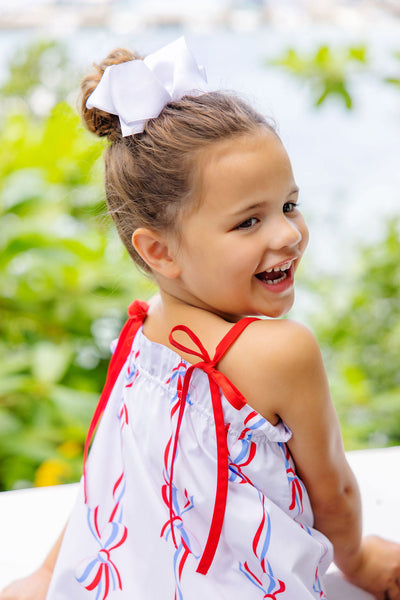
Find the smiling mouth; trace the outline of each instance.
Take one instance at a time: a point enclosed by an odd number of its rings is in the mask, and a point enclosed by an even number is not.
[[[262,272],[255,275],[259,280],[268,285],[272,286],[282,282],[289,277],[291,268],[293,263],[291,261],[281,265],[267,270]]]

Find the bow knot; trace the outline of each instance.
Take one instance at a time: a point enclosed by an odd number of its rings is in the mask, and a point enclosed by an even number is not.
[[[106,599],[110,590],[122,590],[122,581],[118,568],[111,558],[111,552],[121,546],[125,541],[127,537],[127,528],[122,524],[110,521],[101,532],[99,529],[98,518],[98,507],[93,510],[89,509],[88,516],[88,521],[91,533],[101,548],[96,555],[84,560],[78,567],[75,574],[77,581],[89,591],[97,589],[97,594],[96,598],[100,598],[103,593],[102,600]]]
[[[100,562],[105,563],[109,561],[110,559],[110,553],[107,549],[103,549],[99,551],[97,557],[99,561]]]
[[[87,100],[86,105],[88,109],[97,108],[119,117],[123,137],[143,132],[147,120],[158,116],[162,110],[169,102],[181,99],[185,95],[198,95],[209,91],[204,68],[198,65],[186,45],[184,36],[149,55],[144,60],[138,59],[108,66],[105,70],[99,83]]]
[[[211,566],[219,541],[225,514],[228,486],[228,474],[229,458],[225,428],[225,424],[220,393],[220,389],[228,401],[239,411],[246,404],[246,400],[240,392],[225,375],[216,369],[217,364],[242,330],[252,319],[243,319],[240,324],[236,325],[218,345],[212,360],[199,339],[188,327],[181,325],[174,327],[171,331],[169,338],[170,343],[179,350],[200,357],[201,361],[190,366],[187,370],[184,378],[182,390],[179,400],[179,410],[171,459],[169,487],[170,506],[169,507],[172,538],[177,549],[177,544],[173,527],[174,515],[172,502],[173,492],[173,475],[180,429],[186,404],[186,400],[192,375],[195,369],[200,369],[206,373],[209,380],[215,428],[217,455],[217,483],[213,514],[207,541],[197,569],[199,573],[206,574]],[[198,349],[189,349],[175,340],[173,334],[177,331],[181,331],[187,334]]]
[[[134,320],[144,321],[148,311],[148,303],[138,300],[136,300],[130,304],[127,312],[130,319],[136,319]]]

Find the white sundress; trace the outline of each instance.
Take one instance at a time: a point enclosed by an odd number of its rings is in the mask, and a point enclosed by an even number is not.
[[[323,576],[332,559],[332,546],[325,536],[313,528],[313,515],[305,487],[295,473],[294,465],[286,445],[292,434],[283,421],[274,427],[247,404],[236,389],[216,368],[195,336],[183,328],[192,338],[191,349],[196,343],[201,365],[193,367],[169,348],[146,339],[140,326],[145,317],[146,305],[136,302],[130,306],[131,323],[136,320],[137,332],[132,342],[125,334],[128,355],[116,378],[90,451],[78,497],[68,523],[46,600],[228,600],[245,599],[306,600],[326,598],[323,588]],[[246,319],[236,324],[220,344],[222,354],[252,319]]]

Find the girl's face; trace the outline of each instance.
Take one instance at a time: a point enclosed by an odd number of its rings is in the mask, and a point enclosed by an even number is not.
[[[202,158],[200,204],[181,220],[181,240],[175,257],[181,273],[175,283],[178,284],[177,297],[189,304],[209,310],[232,322],[245,315],[264,315],[278,318],[291,308],[294,298],[294,275],[308,242],[308,230],[297,205],[298,191],[288,156],[279,138],[272,132],[263,129],[256,134],[222,142],[210,148]]]

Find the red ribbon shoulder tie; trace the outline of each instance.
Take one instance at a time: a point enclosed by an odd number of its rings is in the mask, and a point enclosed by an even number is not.
[[[172,329],[169,338],[170,343],[176,348],[186,353],[198,356],[202,361],[190,366],[185,373],[179,407],[178,417],[171,460],[169,488],[170,509],[170,520],[173,542],[177,546],[174,532],[172,499],[173,495],[173,473],[180,429],[186,404],[186,400],[192,374],[195,369],[202,369],[208,376],[214,417],[217,451],[217,479],[215,501],[212,519],[206,544],[197,569],[200,574],[207,574],[215,555],[222,529],[226,506],[228,487],[228,451],[220,390],[233,407],[239,410],[246,404],[246,400],[241,393],[230,381],[226,376],[217,370],[216,366],[230,347],[249,324],[258,319],[252,318],[246,318],[240,320],[231,328],[218,345],[213,359],[211,359],[206,350],[196,335],[187,326],[179,325]],[[199,351],[188,348],[173,339],[173,333],[177,331],[181,331],[187,334],[197,347]]]
[[[95,430],[104,411],[115,383],[122,368],[125,363],[130,351],[134,337],[146,318],[148,308],[148,304],[144,302],[136,300],[128,308],[128,315],[129,317],[121,331],[115,351],[111,358],[109,365],[105,384],[101,395],[90,424],[85,444],[84,451],[83,468],[85,504],[87,501],[87,490],[86,463],[89,449]]]

